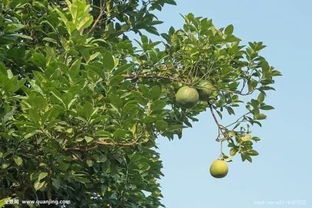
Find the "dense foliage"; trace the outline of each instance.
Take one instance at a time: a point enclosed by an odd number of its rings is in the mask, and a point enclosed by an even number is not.
[[[260,121],[266,118],[262,111],[274,108],[264,103],[267,91],[272,89],[273,77],[281,75],[259,53],[265,46],[260,42],[253,42],[244,47],[234,34],[232,25],[217,29],[209,19],[197,17],[191,14],[184,16],[185,22],[182,29],[171,28],[166,34],[159,34],[155,26],[162,23],[152,12],[162,9],[165,4],[175,4],[174,0],[94,0],[88,2],[84,0],[1,0],[0,6],[0,199],[7,197],[21,199],[66,199],[72,202],[66,207],[160,207],[161,193],[158,180],[162,175],[161,171],[162,165],[157,152],[156,140],[160,135],[169,139],[181,138],[183,128],[191,127],[191,121],[197,121],[196,116],[203,111],[209,110],[216,123],[219,134],[217,140],[228,144],[230,155],[223,154],[223,160],[238,153],[245,160],[252,161],[251,157],[258,154],[251,145],[260,138],[251,136],[250,127],[255,124],[261,125]],[[180,106],[175,99],[175,94],[181,86],[189,86],[199,91],[200,101],[193,107]],[[238,107],[246,108],[246,113],[237,117],[235,122],[227,126],[220,123],[223,114],[233,115]],[[153,41],[147,36],[151,33],[162,37],[162,41]],[[129,38],[131,32],[137,33],[141,38],[135,42]]]

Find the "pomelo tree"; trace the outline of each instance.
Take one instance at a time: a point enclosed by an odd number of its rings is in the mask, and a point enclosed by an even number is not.
[[[164,137],[170,140],[182,137],[182,130],[191,126],[201,112],[210,111],[218,132],[217,141],[228,145],[219,159],[226,161],[238,153],[244,161],[252,161],[252,157],[259,154],[253,147],[253,143],[261,139],[251,134],[251,127],[256,124],[261,126],[261,121],[266,118],[264,112],[274,108],[264,102],[268,91],[273,89],[274,77],[281,74],[258,53],[265,47],[261,42],[253,42],[243,45],[240,39],[234,35],[232,25],[222,28],[216,28],[210,19],[198,17],[190,14],[183,16],[185,23],[181,29],[170,28],[167,33],[159,34],[155,26],[162,23],[155,15],[155,11],[159,11],[167,4],[175,4],[174,0],[89,0],[1,0],[0,6],[0,199],[9,197],[21,200],[70,200],[71,204],[65,207],[161,207],[161,193],[159,183],[162,166],[156,144],[157,138]],[[234,123],[223,125],[222,116],[235,115]],[[153,41],[149,34],[159,36],[160,41]],[[135,33],[140,37],[134,42],[130,33]],[[187,93],[176,94],[181,88],[188,89]],[[191,101],[193,105],[181,105],[181,101]],[[246,112],[236,116],[236,112]]]

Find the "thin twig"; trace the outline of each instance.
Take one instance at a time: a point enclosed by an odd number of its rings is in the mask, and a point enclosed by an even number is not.
[[[122,76],[125,78],[135,79],[142,78],[160,79],[165,79],[173,81],[182,83],[187,85],[191,85],[191,83],[190,82],[186,82],[181,80],[178,78],[169,77],[155,74],[123,74]]]
[[[214,120],[218,128],[218,135],[216,139],[216,141],[218,141],[222,142],[223,140],[224,139],[220,139],[220,136],[221,134],[226,138],[225,132],[223,132],[227,129],[224,126],[219,123],[213,110],[213,108],[211,104],[209,104],[209,107]]]
[[[104,5],[100,8],[100,12],[98,16],[94,22],[92,26],[87,33],[88,35],[90,33],[95,29],[101,18],[104,14],[105,9],[104,11]]]
[[[86,147],[86,146],[82,148],[83,147],[76,147],[66,148],[65,151],[83,151],[85,152],[98,148],[100,144],[100,146],[115,146],[126,147],[130,147],[138,145],[145,143],[146,142],[139,142],[138,143],[139,139],[136,139],[130,142],[121,143],[119,142],[110,142],[100,141],[96,141],[94,146]]]
[[[225,128],[232,126],[233,125],[246,116],[252,112],[247,112],[249,113],[246,113],[239,117],[238,119],[231,123],[224,127],[227,127]]]
[[[246,79],[243,79],[243,83],[242,87],[240,91],[240,93],[243,93],[243,91],[245,88],[246,83]]]
[[[214,120],[218,127],[222,126],[218,121],[214,112],[213,111],[212,105],[209,105],[210,110]]]

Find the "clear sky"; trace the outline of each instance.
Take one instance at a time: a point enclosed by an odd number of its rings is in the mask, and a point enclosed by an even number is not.
[[[211,162],[219,155],[219,144],[214,141],[216,134],[216,129],[208,112],[199,115],[200,121],[194,124],[193,128],[185,130],[182,140],[168,141],[164,138],[159,138],[158,142],[164,167],[162,172],[166,175],[160,180],[164,197],[162,202],[169,208],[224,208],[233,207],[237,208],[270,207],[291,207],[296,208],[301,207],[312,208],[312,163],[311,159],[312,137],[312,31],[312,0],[230,0],[192,0],[188,1],[177,0],[178,6],[168,6],[159,14],[159,18],[165,22],[158,30],[165,32],[171,25],[178,28],[182,25],[183,21],[179,14],[185,14],[191,12],[198,16],[212,18],[216,26],[222,27],[232,23],[235,27],[235,34],[244,41],[263,41],[267,47],[262,54],[268,59],[270,63],[282,72],[283,77],[278,78],[275,86],[277,91],[269,93],[268,100],[276,109],[268,112],[268,117],[262,128],[255,128],[254,133],[263,139],[255,147],[260,153],[253,163],[243,162],[237,155],[229,166],[229,175],[223,179],[215,179],[211,177],[208,170]]]

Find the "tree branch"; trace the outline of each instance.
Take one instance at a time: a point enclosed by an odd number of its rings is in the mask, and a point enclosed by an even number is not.
[[[94,146],[92,146],[86,147],[88,146],[82,147],[76,147],[66,148],[65,151],[81,151],[86,152],[95,149],[99,147],[99,145],[102,146],[115,146],[126,147],[130,147],[138,145],[145,143],[146,142],[138,142],[139,139],[135,139],[135,140],[128,142],[122,143],[114,142],[96,141]]]
[[[227,125],[226,128],[231,126],[238,122],[243,118],[251,113],[252,112],[248,112],[244,114],[237,119],[233,122]]]
[[[209,104],[210,111],[213,117],[213,119],[215,122],[218,128],[218,135],[216,139],[216,141],[221,141],[222,143],[223,139],[220,139],[220,137],[221,133],[224,137],[225,136],[225,132],[223,131],[226,131],[226,128],[222,125],[219,123],[213,110],[213,108],[211,104]]]
[[[179,82],[187,85],[191,85],[191,83],[184,81],[178,78],[169,77],[161,75],[153,74],[124,74],[122,75],[124,78],[135,79],[142,78],[159,79],[165,79],[170,80],[175,82]]]
[[[104,14],[105,8],[104,10],[105,4],[105,2],[100,8],[100,12],[93,24],[92,26],[87,33],[88,34],[92,32],[93,30],[94,32],[94,30],[98,24],[100,20]]]
[[[153,74],[123,74],[122,76],[125,78],[131,79],[135,80],[139,78],[157,79],[166,79],[171,81],[178,82],[183,84],[192,86],[193,84],[190,82],[184,81],[179,78],[175,78],[161,75]],[[242,93],[241,91],[234,91],[221,89],[217,89],[220,91],[225,93],[236,94],[243,96],[246,96],[252,94],[254,91],[246,93]]]

